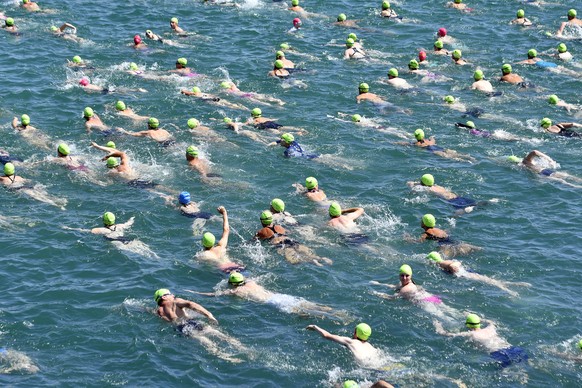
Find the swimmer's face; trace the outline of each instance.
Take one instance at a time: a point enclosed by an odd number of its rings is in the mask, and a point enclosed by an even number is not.
[[[146,35],[148,38],[152,38],[153,37],[153,33],[150,31],[146,31]]]
[[[400,280],[402,285],[406,285],[410,283],[411,279],[411,275],[405,274],[400,274]]]

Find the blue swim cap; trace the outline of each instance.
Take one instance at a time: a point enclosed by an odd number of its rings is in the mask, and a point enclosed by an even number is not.
[[[189,192],[185,191],[184,191],[179,194],[179,203],[183,205],[188,205],[191,201],[191,197]]]

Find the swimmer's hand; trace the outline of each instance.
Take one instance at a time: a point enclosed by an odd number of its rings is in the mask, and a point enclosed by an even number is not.
[[[266,145],[270,146],[268,147],[272,146],[276,146],[277,144],[277,142],[272,142]]]
[[[227,212],[224,206],[219,206],[217,209],[218,213],[222,214],[226,214]]]
[[[369,284],[374,285],[382,285],[382,283],[372,280],[374,281],[370,281]]]
[[[218,325],[219,324],[217,320],[216,320],[212,314],[211,313],[208,317],[208,318],[212,324]]]
[[[312,330],[313,331],[317,330],[317,326],[315,325],[309,325],[304,329],[308,330]]]

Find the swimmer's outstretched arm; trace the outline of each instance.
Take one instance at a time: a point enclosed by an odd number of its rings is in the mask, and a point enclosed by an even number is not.
[[[131,136],[138,137],[150,136],[149,130],[147,130],[135,132],[128,131],[122,128],[116,128],[118,131]]]
[[[347,346],[350,344],[350,339],[346,337],[336,335],[332,334],[316,325],[308,325],[305,330],[310,330],[318,332],[323,338],[336,342],[342,345]]]
[[[93,142],[91,142],[91,146],[92,146],[97,149],[98,149],[107,153],[111,153],[117,150],[114,148],[107,147],[98,145],[97,143]]]
[[[444,328],[440,322],[436,320],[433,320],[433,325],[434,323],[436,333],[445,336],[453,337],[464,336],[471,336],[470,332],[464,332],[456,333],[450,332],[444,329]]]
[[[59,27],[59,29],[62,33],[66,28],[70,28],[74,31],[71,33],[76,34],[77,30],[77,28],[73,25],[69,23],[65,22],[64,24]]]
[[[388,294],[375,291],[372,291],[371,294],[381,298],[384,299],[390,300],[394,300],[399,298],[399,296],[398,294],[390,295]]]
[[[128,229],[134,224],[135,217],[133,215],[129,220],[124,223],[120,224],[116,224],[117,227],[123,230]]]
[[[361,216],[363,213],[364,215],[364,209],[360,207],[353,207],[355,208],[342,209],[341,215],[346,215],[349,219],[354,220]]]
[[[386,287],[394,289],[398,287],[397,286],[392,284],[387,284],[378,282],[378,281],[373,280],[369,282],[369,284],[374,285],[386,286]]]
[[[226,210],[224,206],[221,206],[217,208],[218,212],[223,215],[223,231],[222,236],[217,245],[221,246],[225,248],[226,248],[228,241],[230,230],[227,211]]]
[[[14,117],[11,124],[13,128],[17,128],[18,126],[18,118],[16,117]]]
[[[218,324],[218,322],[215,318],[212,313],[211,313],[202,306],[194,302],[190,301],[180,298],[176,298],[175,301],[177,307],[184,308],[188,308],[197,312],[207,317],[212,323],[217,324]]]

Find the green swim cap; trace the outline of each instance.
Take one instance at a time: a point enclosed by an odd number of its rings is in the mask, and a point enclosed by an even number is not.
[[[354,41],[353,39],[349,38],[347,38],[346,41],[346,46],[349,47],[353,47],[355,42]]]
[[[8,176],[14,175],[15,170],[15,166],[11,163],[9,162],[4,165],[4,173],[7,177]]]
[[[363,341],[366,341],[370,336],[372,332],[372,330],[368,324],[364,323],[361,323],[357,325],[355,329],[357,338]]]
[[[421,181],[422,185],[431,187],[432,186],[434,185],[434,176],[431,174],[425,174],[421,176]]]
[[[363,93],[367,93],[369,90],[369,85],[366,83],[360,83],[359,86],[359,92]]]
[[[551,104],[556,105],[558,103],[559,99],[557,95],[554,94],[549,96],[548,101]]]
[[[514,155],[512,155],[507,157],[507,160],[514,163],[519,163],[523,160],[522,159]]]
[[[559,53],[563,53],[567,52],[567,47],[564,43],[560,43],[557,47],[557,49]]]
[[[116,158],[114,157],[110,157],[106,160],[106,164],[107,168],[113,168],[118,166],[118,162]]]
[[[115,224],[116,217],[115,216],[112,212],[105,212],[103,215],[103,222],[105,226],[110,226]]]
[[[84,109],[83,114],[85,118],[89,118],[93,116],[94,114],[93,108],[87,107],[85,108]]]
[[[385,10],[389,9],[391,6],[389,2],[387,1],[383,1],[382,4],[382,9]]]
[[[212,233],[208,232],[203,233],[202,244],[205,248],[211,248],[214,246],[215,242],[215,237]]]
[[[116,147],[116,146],[115,142],[111,141],[109,141],[106,143],[106,147],[112,148],[115,149]]]
[[[397,77],[398,77],[398,70],[395,68],[390,68],[388,72],[388,76]]]
[[[276,198],[271,201],[270,205],[273,209],[274,210],[279,213],[284,212],[285,206],[285,202],[278,198]]]
[[[552,120],[546,117],[540,121],[540,125],[544,128],[546,129],[550,127],[552,124]]]
[[[437,40],[436,42],[435,40],[434,46],[435,48],[442,49],[443,47],[443,42],[439,40]]]
[[[475,129],[476,127],[475,123],[472,121],[467,121],[466,124],[466,126],[471,127],[469,128]]]
[[[222,81],[220,85],[221,88],[228,89],[231,87],[231,83],[228,81]]]
[[[261,213],[260,218],[262,225],[265,226],[271,225],[273,222],[273,214],[268,210],[266,210]]]
[[[14,19],[10,17],[5,20],[5,25],[10,27],[13,26],[14,26]]]
[[[177,63],[183,66],[186,66],[188,62],[186,58],[185,58],[182,57],[177,59]]]
[[[575,18],[577,15],[577,11],[574,9],[570,9],[568,12],[568,17]]]
[[[580,340],[578,344],[579,348],[582,349],[582,340]]]
[[[412,269],[409,265],[405,264],[399,268],[399,274],[405,274],[411,276],[412,276]]]
[[[253,108],[251,112],[252,117],[260,117],[262,114],[262,110],[259,108]]]
[[[152,31],[148,29],[147,31],[146,29],[146,34],[153,34],[153,32]]]
[[[431,260],[437,263],[439,263],[443,261],[442,257],[441,256],[438,252],[434,251],[432,251],[427,255],[427,259]]]
[[[281,43],[280,46],[281,49],[284,50],[288,50],[290,47],[288,43]]]
[[[116,102],[116,109],[120,111],[122,111],[126,110],[126,106],[124,102],[120,100]]]
[[[336,202],[332,202],[329,207],[328,211],[330,216],[332,217],[336,217],[341,216],[342,212],[341,206]]]
[[[172,19],[171,17],[171,22],[178,24],[178,18],[174,17]]]
[[[468,314],[466,318],[466,326],[469,328],[480,328],[481,321],[478,315],[474,314]]]
[[[194,129],[194,128],[198,127],[199,123],[199,121],[198,120],[194,118],[190,118],[189,120],[188,118],[187,124],[190,129]]]
[[[274,68],[279,69],[283,69],[284,65],[283,61],[282,61],[278,59],[274,63]]]
[[[67,144],[63,143],[60,143],[57,148],[57,151],[61,154],[65,156],[69,155],[70,154],[70,150]]]
[[[154,299],[157,304],[159,301],[164,295],[171,294],[171,291],[168,289],[158,289],[154,294]]]
[[[431,228],[435,227],[436,223],[436,221],[435,217],[431,214],[425,214],[422,218],[422,224],[427,227],[430,228]]]
[[[72,62],[76,64],[80,64],[82,62],[82,58],[80,56],[76,55],[72,58]]]
[[[288,144],[292,143],[294,140],[294,136],[292,134],[288,133],[285,133],[281,135],[281,140]]]
[[[421,129],[417,129],[414,131],[414,135],[417,141],[423,140],[425,138],[425,134],[423,130]]]
[[[309,190],[316,189],[314,188],[318,187],[318,182],[316,178],[312,177],[308,177],[307,179],[306,177],[305,184],[306,188]]]
[[[23,114],[21,117],[21,124],[25,126],[30,124],[30,118],[27,114]]]
[[[158,119],[154,117],[150,117],[148,121],[148,127],[155,129],[159,127],[159,121]]]
[[[503,64],[502,67],[502,73],[505,74],[510,74],[512,71],[512,66],[509,64]]]
[[[241,285],[245,280],[244,276],[241,273],[234,271],[230,273],[230,274],[228,282],[230,284],[237,285]]]
[[[451,95],[448,95],[444,97],[444,101],[449,104],[451,104],[455,102],[455,98]]]
[[[359,387],[358,383],[352,380],[348,380],[344,382],[343,387],[344,388],[359,388]]]
[[[194,146],[189,146],[188,148],[187,146],[186,154],[192,157],[197,157],[199,154],[198,148]]]
[[[343,13],[342,13],[338,15],[337,20],[339,22],[345,21],[347,18],[347,16]]]
[[[299,0],[292,0],[291,2],[292,6],[298,6],[299,4]]]
[[[129,69],[133,71],[138,70],[138,66],[135,62],[131,62],[129,66]]]
[[[355,43],[358,39],[356,34],[354,33],[350,33],[348,36],[348,38],[350,38],[354,40]]]
[[[357,114],[353,114],[351,118],[353,122],[360,122],[362,118],[361,115]]]
[[[452,52],[452,56],[453,58],[458,60],[459,59],[462,57],[462,51],[457,49]]]
[[[525,11],[523,9],[519,9],[516,14],[516,17],[519,18],[524,18],[525,16]]]
[[[50,30],[53,32],[55,32],[59,30],[58,27],[57,27],[53,25],[53,26],[50,27]]]
[[[276,59],[277,59],[281,58],[285,56],[284,52],[279,50],[279,51],[276,52]]]
[[[476,70],[474,73],[474,79],[477,81],[482,80],[484,76],[482,70]]]
[[[454,0],[454,3],[459,4],[463,1],[461,0]]]
[[[409,63],[408,65],[409,69],[414,70],[420,69],[419,68],[419,64],[417,60],[416,59],[412,59]]]
[[[228,124],[228,123],[232,123],[232,119],[231,119],[227,117],[226,116],[223,120],[224,122]]]
[[[196,86],[192,88],[192,92],[195,93],[201,93],[201,89],[198,87]]]
[[[537,51],[534,49],[530,49],[527,54],[528,56],[528,58],[533,58],[537,57]]]

